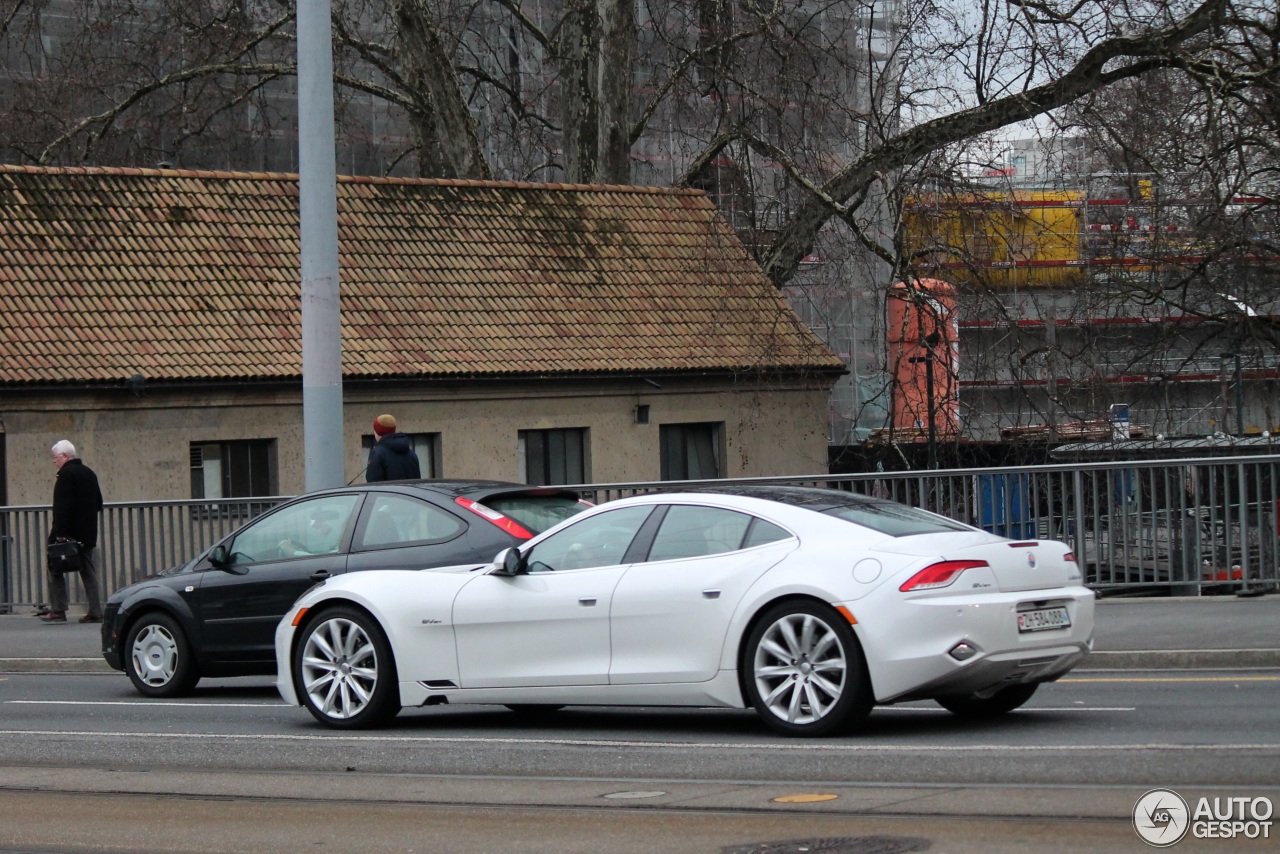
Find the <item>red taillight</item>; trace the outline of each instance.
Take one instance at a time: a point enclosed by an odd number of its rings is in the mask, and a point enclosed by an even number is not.
[[[1066,552],[1063,557],[1064,562],[1071,563],[1076,563],[1076,557],[1074,552]]]
[[[918,572],[900,586],[900,591],[906,592],[945,587],[951,584],[965,569],[990,566],[987,562],[982,560],[955,560],[936,563],[924,568]]]
[[[518,523],[495,510],[472,500],[462,497],[455,498],[457,504],[487,520],[509,534],[520,539],[531,539],[533,534]]]

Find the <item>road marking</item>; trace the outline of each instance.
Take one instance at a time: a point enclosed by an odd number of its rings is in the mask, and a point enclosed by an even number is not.
[[[1025,706],[1011,711],[1015,714],[1030,712],[1126,712],[1136,711],[1136,707],[1087,707],[1083,706],[1063,707],[1055,707]],[[923,712],[949,715],[953,713],[941,707],[921,706],[884,706],[875,708],[874,712]]]
[[[214,702],[191,702],[156,700],[144,701],[80,701],[58,700],[7,700],[7,704],[86,706],[141,706],[150,708],[163,707],[199,707],[222,708],[263,708],[288,707],[283,701],[272,703],[236,703]]]
[[[1191,752],[1216,751],[1280,751],[1280,743],[1192,744],[1151,743],[1145,744],[1083,744],[1061,745],[1027,744],[934,745],[894,744],[870,745],[866,744],[734,742],[686,742],[451,736],[318,734],[314,735],[188,733],[154,732],[38,730],[0,730],[0,735],[29,737],[33,736],[144,739],[188,739],[254,742],[346,742],[364,744],[425,744],[542,746],[599,748],[603,747],[666,748],[681,750],[763,750],[783,752],[832,752],[855,753],[884,752],[1003,752],[1060,751],[1069,752],[1126,750],[1130,751]]]
[[[1109,682],[1124,683],[1141,683],[1164,682],[1176,683],[1187,682],[1275,682],[1280,681],[1280,676],[1250,676],[1246,677],[1075,677],[1059,679],[1057,683],[1105,683]]]
[[[253,703],[195,702],[171,701],[157,699],[144,701],[80,701],[58,700],[14,700],[2,701],[8,704],[83,706],[135,706],[151,708],[164,707],[228,708],[276,708],[280,707],[293,708],[282,701],[273,703]],[[1037,712],[1128,712],[1136,711],[1136,707],[1075,707],[1025,707],[1014,710],[1014,713]],[[931,707],[885,706],[875,708],[877,712],[919,712],[950,715],[952,713],[941,707]]]

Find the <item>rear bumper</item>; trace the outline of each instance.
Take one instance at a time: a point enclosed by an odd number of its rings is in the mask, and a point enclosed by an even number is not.
[[[892,703],[951,695],[988,695],[1008,686],[1054,681],[1079,664],[1090,651],[1091,643],[1080,643],[1058,648],[1042,649],[1029,653],[1015,652],[993,655],[903,694],[884,701]]]
[[[1043,591],[928,595],[905,600],[887,594],[882,601],[858,603],[853,609],[859,620],[855,627],[866,654],[877,703],[890,703],[942,694],[970,694],[991,690],[1003,684],[1052,681],[1078,664],[1093,647],[1095,594],[1084,588],[1058,588]],[[1071,617],[1069,627],[1020,633],[1016,617],[1020,610],[1063,606]],[[955,657],[950,653],[962,642],[975,652],[970,658]]]

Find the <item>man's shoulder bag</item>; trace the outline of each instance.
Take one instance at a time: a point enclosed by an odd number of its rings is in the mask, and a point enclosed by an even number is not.
[[[82,543],[73,539],[60,539],[47,545],[47,563],[50,571],[60,573],[78,571],[81,566],[80,556],[82,551]]]

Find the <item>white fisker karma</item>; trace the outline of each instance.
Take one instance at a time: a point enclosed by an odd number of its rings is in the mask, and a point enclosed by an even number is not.
[[[1008,713],[1079,663],[1092,647],[1094,599],[1068,546],[1048,540],[1013,541],[914,507],[833,490],[759,485],[730,485],[692,492],[643,495],[611,502],[581,513],[486,564],[415,570],[373,570],[331,577],[302,596],[276,629],[277,685],[283,698],[332,728],[363,728],[386,722],[403,708],[445,704],[499,704],[531,715],[569,705],[753,708],[767,725],[790,736],[822,736],[854,730],[876,706],[930,698],[957,715],[979,717]]]

